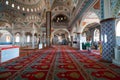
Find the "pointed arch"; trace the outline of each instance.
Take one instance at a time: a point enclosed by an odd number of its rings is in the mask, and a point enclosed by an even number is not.
[[[84,28],[88,25],[93,23],[96,24],[100,24],[100,14],[98,14],[93,10],[92,10],[88,12],[82,17],[82,19],[78,21],[79,25],[78,29],[76,29],[80,32],[83,32]]]

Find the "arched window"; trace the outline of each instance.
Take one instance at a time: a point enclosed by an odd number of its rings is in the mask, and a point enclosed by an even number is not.
[[[27,42],[30,42],[30,35],[27,35]]]
[[[95,29],[94,32],[94,41],[99,41],[100,39],[100,33],[99,29]]]
[[[120,46],[120,21],[118,21],[116,28],[116,45],[119,46]]]
[[[15,37],[15,42],[20,42],[20,34],[18,32]]]
[[[9,3],[9,1],[6,1],[6,5],[10,4]]]
[[[10,42],[11,40],[10,36],[8,34],[6,37],[6,42]]]
[[[117,24],[116,31],[116,36],[120,36],[120,20]]]

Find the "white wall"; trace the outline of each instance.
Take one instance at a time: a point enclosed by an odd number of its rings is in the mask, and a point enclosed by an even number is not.
[[[117,36],[116,39],[116,46],[120,46],[120,36]]]

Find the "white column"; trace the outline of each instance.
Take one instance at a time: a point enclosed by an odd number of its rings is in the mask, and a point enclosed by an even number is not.
[[[34,37],[34,33],[32,33],[32,48],[34,49],[35,48]]]
[[[34,50],[35,46],[35,39],[34,41],[35,35],[34,37],[35,31],[34,29],[35,27],[33,22],[33,26],[32,37],[32,47]]]
[[[82,50],[82,34],[78,35],[80,36],[80,50]]]
[[[12,38],[12,45],[15,45],[15,33],[13,33]]]

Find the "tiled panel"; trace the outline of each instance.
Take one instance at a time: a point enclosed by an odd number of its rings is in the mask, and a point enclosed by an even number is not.
[[[104,0],[100,0],[100,5],[101,3],[100,8],[101,6],[100,10],[101,8],[101,19],[104,19]]]
[[[115,20],[111,19],[112,20],[107,20],[103,22],[101,22],[101,34],[102,46],[103,50],[102,53],[102,57],[103,59],[108,61],[112,61],[113,56],[114,52],[115,42]]]

